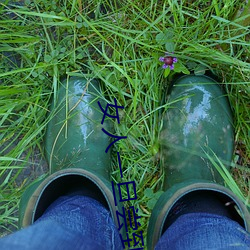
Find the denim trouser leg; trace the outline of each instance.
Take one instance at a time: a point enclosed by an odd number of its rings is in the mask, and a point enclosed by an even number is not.
[[[34,224],[29,227],[7,236],[0,239],[0,249],[7,250],[53,250],[68,250],[72,249],[77,250],[104,249],[102,250],[117,249],[123,249],[118,230],[117,229],[111,217],[110,212],[94,199],[82,196],[74,196],[70,197],[61,197],[52,204],[42,216]]]
[[[156,246],[155,250],[193,250],[197,249],[201,250],[212,249],[220,249],[229,250],[233,249],[242,250],[250,250],[250,235],[236,222],[231,220],[226,217],[216,215],[212,214],[200,213],[189,213],[181,216],[168,228],[160,239]]]
[[[67,250],[72,249],[77,250],[102,249],[106,250],[113,249],[123,249],[117,229],[113,222],[109,211],[103,207],[100,203],[89,197],[77,196],[72,197],[61,197],[51,205],[41,218],[28,228],[19,231],[6,237],[0,239],[0,249],[7,250],[37,250]],[[156,246],[156,250],[169,250],[222,249],[232,249],[243,250],[250,249],[250,235],[237,223],[225,217],[210,214],[200,213],[187,214],[180,217],[171,225],[161,238]]]

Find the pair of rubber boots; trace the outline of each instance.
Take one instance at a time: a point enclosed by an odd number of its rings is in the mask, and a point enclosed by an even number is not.
[[[164,232],[178,216],[173,211],[185,201],[188,205],[189,199],[207,200],[206,206],[210,207],[209,200],[213,196],[223,206],[227,206],[230,214],[248,231],[250,230],[250,215],[244,203],[232,192],[224,186],[224,182],[219,171],[215,166],[221,161],[229,168],[233,153],[234,143],[234,134],[231,110],[227,98],[219,85],[212,78],[205,76],[195,76],[191,75],[181,77],[174,82],[168,100],[169,104],[167,110],[162,116],[162,128],[160,136],[161,150],[161,163],[165,173],[164,182],[164,192],[154,207],[149,223],[147,235],[147,246],[149,250],[153,249]],[[73,77],[61,84],[56,96],[52,102],[45,139],[45,151],[50,169],[50,174],[29,187],[23,195],[20,204],[20,228],[33,224],[58,197],[76,192],[97,199],[110,211],[114,221],[117,226],[116,210],[120,210],[120,205],[115,206],[109,170],[111,161],[110,154],[104,152],[110,143],[110,138],[102,131],[103,127],[109,132],[112,128],[108,119],[101,125],[103,114],[98,105],[99,100],[104,110],[107,104],[99,89],[99,82],[95,80],[88,81],[81,77]]]

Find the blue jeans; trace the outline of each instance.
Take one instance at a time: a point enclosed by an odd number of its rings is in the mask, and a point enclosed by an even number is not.
[[[0,240],[0,249],[7,250],[79,250],[90,250],[95,249],[106,250],[110,249],[114,250],[119,249],[123,249],[118,230],[113,222],[109,211],[105,208],[97,201],[91,198],[82,196],[74,196],[70,197],[61,197],[52,204],[46,211],[33,225],[1,239]]]
[[[226,217],[221,216],[212,214],[200,213],[190,213],[181,216],[167,229],[157,244],[156,250],[176,249],[174,250],[193,250],[197,249],[201,250],[206,249],[218,249],[229,250],[233,249],[242,250],[250,250],[250,234],[245,231],[237,222],[231,220]]]
[[[80,196],[74,196],[72,197],[61,197],[51,205],[43,215],[34,224],[29,227],[7,236],[0,239],[0,249],[7,250],[67,250],[71,249],[78,250],[96,250],[123,249],[118,230],[113,222],[109,211],[98,202],[91,198]],[[237,223],[225,217],[209,214],[201,213],[185,214],[178,218],[168,229],[163,235],[156,246],[156,250],[168,249],[172,250],[217,249],[230,249],[245,250],[250,249],[250,235]]]

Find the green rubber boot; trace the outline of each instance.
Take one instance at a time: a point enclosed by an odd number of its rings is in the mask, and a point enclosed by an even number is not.
[[[206,76],[191,76],[180,77],[174,84],[168,101],[170,106],[163,117],[163,128],[160,136],[161,140],[161,163],[164,168],[164,192],[157,202],[153,210],[149,223],[147,238],[147,245],[149,250],[154,249],[158,241],[167,228],[170,220],[171,210],[177,203],[182,198],[186,197],[192,193],[198,191],[206,196],[207,192],[212,192],[212,196],[217,196],[229,204],[233,204],[237,207],[241,217],[237,214],[239,218],[239,222],[246,230],[250,231],[250,216],[246,207],[237,196],[224,186],[224,182],[221,176],[211,162],[211,158],[216,161],[214,154],[221,160],[228,170],[232,159],[234,144],[234,134],[231,110],[226,96],[218,84],[212,79]]]
[[[32,224],[40,217],[52,202],[56,200],[59,196],[77,192],[94,198],[101,202],[106,208],[110,210],[115,224],[118,226],[116,215],[117,208],[114,203],[114,199],[109,171],[111,161],[109,152],[104,153],[110,142],[110,138],[101,130],[104,128],[110,132],[110,124],[107,118],[102,125],[101,123],[103,115],[97,103],[99,101],[105,110],[106,103],[100,95],[98,82],[94,80],[88,81],[81,77],[72,77],[68,81],[64,81],[60,87],[57,94],[56,100],[52,102],[50,115],[51,119],[48,124],[45,139],[45,152],[50,168],[50,174],[29,187],[23,195],[20,204],[19,226],[22,228]]]

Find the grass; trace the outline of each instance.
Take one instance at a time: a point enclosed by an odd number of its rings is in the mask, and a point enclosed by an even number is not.
[[[202,74],[209,71],[218,76],[227,91],[233,111],[235,124],[235,152],[232,173],[234,180],[227,185],[235,188],[235,180],[242,193],[244,199],[249,202],[250,192],[250,102],[249,28],[249,14],[244,0],[202,1],[166,1],[140,0],[115,2],[106,0],[92,0],[88,1],[76,0],[46,0],[26,1],[24,6],[18,1],[5,0],[0,3],[0,132],[0,229],[3,235],[14,229],[16,224],[19,199],[26,186],[32,180],[31,176],[21,180],[17,179],[28,165],[38,169],[40,162],[33,162],[35,151],[43,158],[43,137],[47,122],[46,116],[50,98],[56,95],[58,85],[61,79],[74,75],[84,75],[90,79],[97,78],[101,79],[103,93],[112,104],[115,96],[119,105],[124,105],[124,110],[119,111],[121,124],[114,124],[117,135],[127,135],[128,139],[115,143],[112,178],[119,183],[121,181],[116,153],[120,152],[124,177],[122,181],[136,181],[138,200],[128,203],[138,209],[145,241],[148,220],[153,206],[161,191],[163,177],[159,162],[159,134],[161,126],[160,114],[167,109],[169,104],[164,102],[164,94],[174,74],[180,72]],[[166,51],[172,52],[179,59],[174,71],[164,71],[158,59]],[[8,224],[14,225],[11,229]]]

